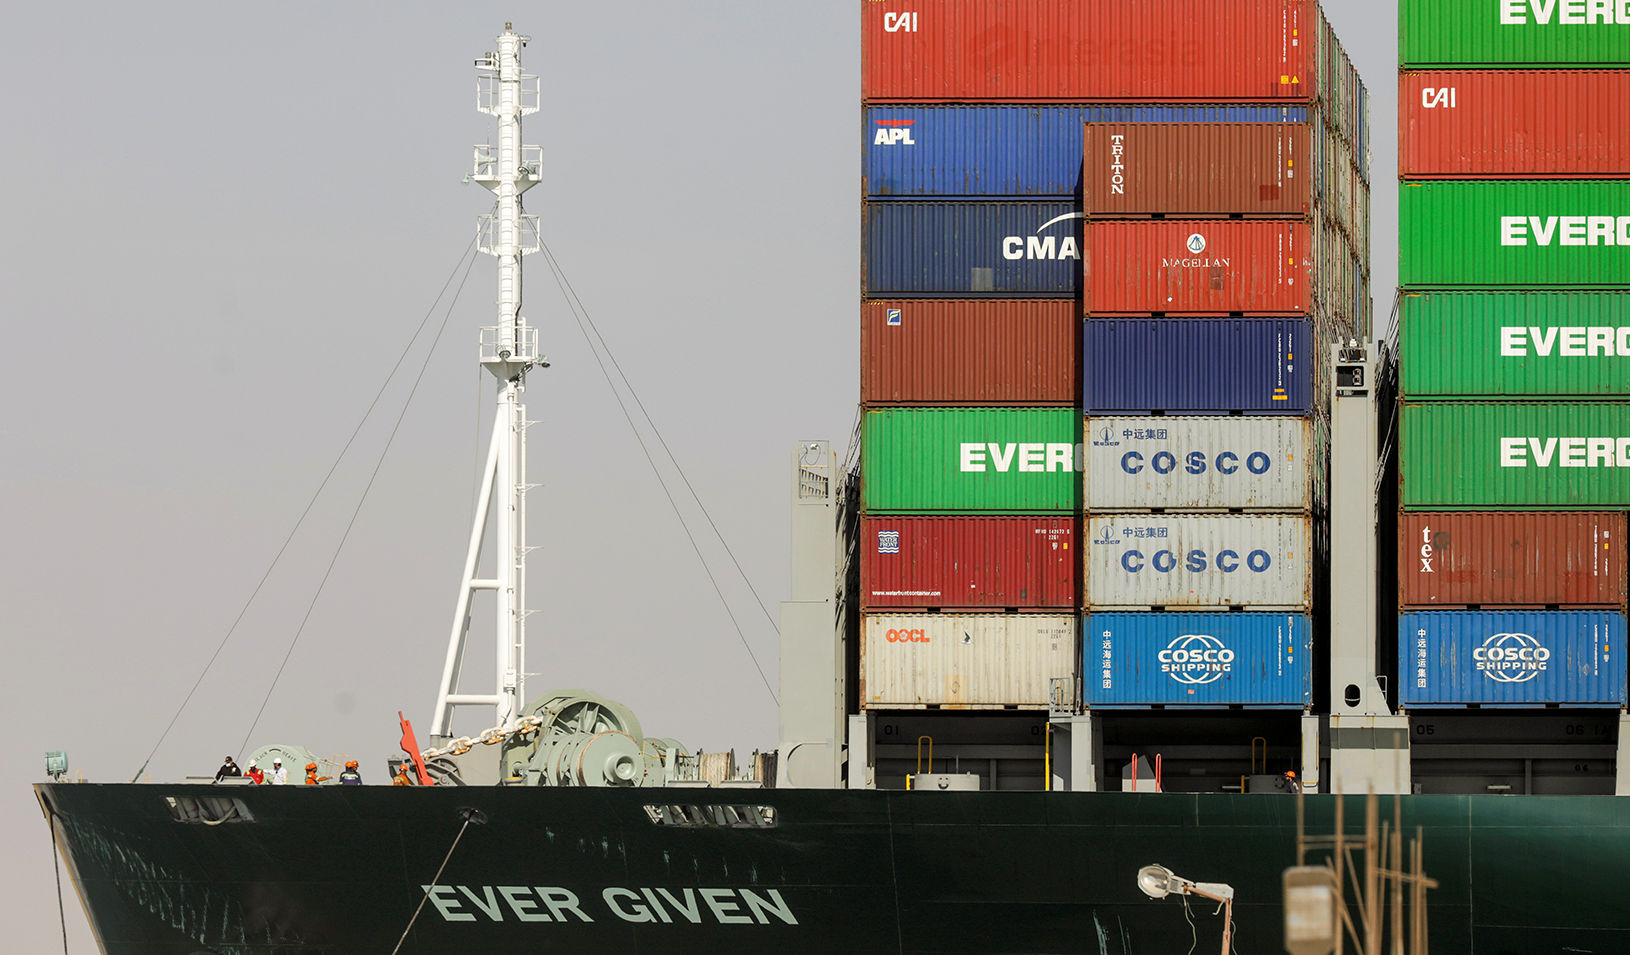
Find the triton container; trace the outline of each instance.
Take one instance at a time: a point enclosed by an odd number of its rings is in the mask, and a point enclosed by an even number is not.
[[[864,508],[872,512],[947,512],[1072,513],[1078,508],[1081,415],[1073,408],[889,408],[868,410],[862,417],[862,476]]]
[[[870,296],[964,296],[983,292],[991,295],[1073,297],[1080,276],[1082,251],[1081,216],[1077,202],[948,202],[913,200],[868,202],[864,209],[864,287]]]
[[[1404,607],[1441,607],[1554,606],[1623,608],[1625,597],[1625,515],[1621,512],[1410,512],[1400,515],[1398,530],[1399,604]]]
[[[1150,608],[1237,607],[1305,610],[1310,604],[1312,580],[1312,518],[1304,516],[1117,514],[1090,517],[1085,523],[1084,564],[1086,603],[1094,608],[1146,609]]]
[[[1312,420],[1300,417],[1097,417],[1088,419],[1083,444],[1085,459],[1083,502],[1092,512],[1159,509],[1228,509],[1305,511],[1313,506]]]
[[[1244,613],[1094,613],[1084,616],[1082,627],[1083,664],[1082,669],[1083,700],[1091,708],[1167,706],[1234,706],[1302,708],[1311,704],[1311,628],[1309,618],[1300,614]]]
[[[1618,612],[1588,611],[1434,611],[1403,613],[1399,619],[1400,703],[1415,707],[1468,705],[1537,707],[1549,704],[1620,707],[1626,703],[1626,618]]]
[[[1399,62],[1402,68],[1476,65],[1505,68],[1530,66],[1600,67],[1630,64],[1630,3],[1622,0],[1398,0]]]
[[[1077,659],[1076,616],[1041,614],[1000,615],[996,614],[871,614],[863,617],[858,696],[864,709],[919,708],[931,705],[946,709],[1015,707],[1040,710],[1048,705],[1050,681],[1059,680],[1067,687],[1074,684]]]
[[[862,610],[885,608],[1004,609],[1074,608],[1076,597],[1075,568],[1079,561],[1075,517],[870,516],[860,521],[860,593]]]
[[[1122,319],[1089,319],[1084,323],[1082,373],[1085,411],[1090,415],[1137,414],[1217,414],[1223,412],[1277,415],[1303,415],[1313,410],[1315,394],[1323,395],[1326,389],[1315,390],[1315,369],[1322,366],[1309,321],[1298,318],[1131,318]]]
[[[1314,210],[1314,183],[1320,172],[1313,154],[1313,130],[1308,125],[1235,123],[1109,124],[1087,124],[1083,151],[1083,205],[1089,216],[1194,215],[1232,215],[1306,216]],[[1342,168],[1353,176],[1349,155]]]
[[[892,299],[862,304],[861,355],[861,401],[869,405],[892,404],[1075,405],[1078,393],[1076,373],[1080,322],[1074,302],[1048,299]]]

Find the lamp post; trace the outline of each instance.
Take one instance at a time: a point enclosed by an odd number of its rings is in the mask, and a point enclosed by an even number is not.
[[[1139,869],[1137,877],[1138,888],[1145,894],[1154,899],[1163,898],[1170,894],[1193,895],[1222,903],[1224,908],[1224,922],[1221,951],[1223,955],[1230,955],[1232,932],[1232,904],[1235,892],[1232,886],[1220,883],[1198,883],[1177,875],[1159,864],[1152,864]]]

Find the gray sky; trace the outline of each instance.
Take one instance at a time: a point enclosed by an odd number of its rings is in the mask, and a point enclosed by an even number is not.
[[[28,784],[43,777],[43,751],[65,748],[75,772],[106,781],[134,774],[249,594],[454,266],[490,196],[460,181],[491,120],[473,109],[474,60],[508,19],[533,39],[523,64],[542,78],[545,108],[525,122],[525,141],[545,146],[545,176],[526,204],[772,613],[788,591],[786,459],[798,439],[847,440],[858,392],[858,4],[638,3],[530,5],[29,5],[12,8],[0,37],[3,343],[0,347],[0,615],[9,680],[0,706],[13,746],[0,771],[0,918],[16,951],[48,951],[60,943],[48,833]],[[525,309],[555,366],[529,377],[531,538],[529,687],[586,686],[633,706],[646,731],[709,750],[773,748],[777,715],[540,258],[530,257]],[[373,782],[396,745],[395,711],[427,725],[453,607],[491,386],[475,363],[476,327],[493,323],[493,265],[478,259],[371,492],[246,752],[271,741],[356,756]],[[156,780],[210,773],[243,739],[384,443],[429,342],[421,340],[238,631],[148,769]],[[1384,322],[1396,273],[1394,8],[1344,0],[1327,11],[1373,93],[1374,299]],[[776,635],[714,544],[703,541],[753,649],[774,683]],[[69,888],[70,950],[95,949]],[[488,720],[467,713],[454,729],[477,732]]]

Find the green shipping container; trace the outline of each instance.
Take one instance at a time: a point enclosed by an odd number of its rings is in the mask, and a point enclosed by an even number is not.
[[[1506,180],[1472,181],[1403,182],[1400,191],[1400,284],[1406,287],[1457,287],[1630,286],[1630,180]]]
[[[1082,414],[1075,408],[907,408],[869,411],[863,415],[862,474],[864,508],[876,513],[985,512],[1030,513],[1076,512],[1079,508]]]
[[[1401,502],[1405,509],[1624,509],[1630,506],[1630,402],[1585,401],[1581,402],[1405,402],[1402,409],[1400,443]]]
[[[1486,66],[1510,68],[1518,66],[1581,67],[1617,66],[1630,62],[1630,0],[1402,0],[1398,1],[1400,66],[1404,68],[1463,66]]]
[[[1512,397],[1572,396],[1578,398],[1630,397],[1630,292],[1556,291],[1510,292],[1460,291],[1404,292],[1400,300],[1399,329],[1400,390],[1407,399],[1507,396]]]

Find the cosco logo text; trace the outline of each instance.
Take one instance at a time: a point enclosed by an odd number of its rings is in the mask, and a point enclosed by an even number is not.
[[[923,629],[889,629],[884,636],[888,642],[900,642],[923,643],[931,642],[931,638],[927,636]]]
[[[1240,457],[1233,452],[1225,451],[1218,454],[1213,462],[1208,462],[1205,453],[1197,451],[1186,454],[1183,468],[1187,473],[1197,475],[1205,473],[1210,466],[1223,475],[1233,475],[1240,468]],[[1178,467],[1178,458],[1170,451],[1159,451],[1149,459],[1146,465],[1161,474],[1170,473]],[[1271,459],[1264,452],[1256,451],[1246,457],[1244,465],[1253,474],[1262,475],[1272,467]],[[1145,457],[1138,451],[1129,451],[1122,455],[1120,465],[1125,473],[1138,474],[1145,469]]]
[[[1225,573],[1231,573],[1239,569],[1241,562],[1240,555],[1235,550],[1225,549],[1218,551],[1213,562],[1204,550],[1192,550],[1182,557],[1184,570],[1191,572],[1205,572],[1213,567]],[[1147,566],[1161,573],[1168,573],[1179,567],[1179,556],[1170,550],[1156,551],[1148,560],[1140,550],[1129,550],[1121,553],[1120,564],[1124,570],[1133,573],[1141,572]],[[1257,549],[1249,551],[1242,562],[1251,572],[1264,573],[1272,565],[1272,558],[1265,550]]]

